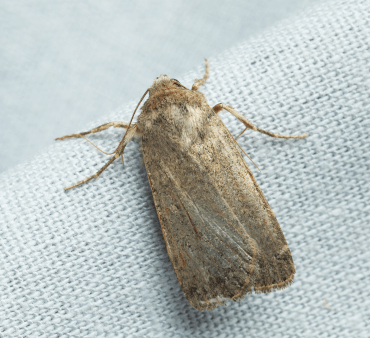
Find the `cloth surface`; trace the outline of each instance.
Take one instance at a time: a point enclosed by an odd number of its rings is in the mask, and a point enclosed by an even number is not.
[[[0,123],[3,127],[0,134],[0,173],[31,158],[53,143],[56,134],[68,134],[72,128],[81,128],[91,121],[140,96],[159,74],[167,73],[176,78],[198,65],[204,57],[215,55],[258,33],[307,6],[322,0],[235,0],[231,2],[222,0],[163,0],[159,1],[147,0],[134,1],[110,0],[61,1],[39,0],[1,0],[0,8]]]
[[[369,0],[337,0],[317,7],[292,21],[279,25],[257,38],[252,39],[210,61],[210,77],[208,83],[201,87],[211,105],[221,102],[231,105],[261,128],[283,134],[310,133],[304,140],[280,140],[249,131],[237,141],[262,170],[262,174],[247,160],[260,186],[276,215],[291,249],[297,272],[293,285],[276,293],[249,295],[241,303],[227,302],[227,306],[201,313],[191,307],[183,295],[168,257],[143,164],[139,143],[131,142],[125,152],[125,166],[118,160],[97,179],[66,193],[63,188],[96,172],[109,159],[82,139],[57,142],[36,158],[0,176],[0,291],[0,337],[370,337],[370,293],[368,282],[370,275],[370,228],[369,224],[370,174],[369,132],[370,128],[370,46]],[[112,152],[122,136],[123,130],[109,130],[89,138],[104,150]],[[137,102],[133,102],[89,125],[87,129],[112,120],[128,121]],[[244,127],[226,112],[220,116],[236,136]],[[179,80],[188,86],[205,71],[203,65]]]

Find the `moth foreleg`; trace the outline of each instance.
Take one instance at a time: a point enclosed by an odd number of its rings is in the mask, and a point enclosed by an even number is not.
[[[230,106],[220,103],[219,103],[212,108],[214,112],[218,113],[219,112],[223,109],[224,109],[232,114],[240,120],[246,127],[236,138],[237,138],[243,134],[247,129],[251,129],[267,135],[276,138],[283,138],[287,139],[292,138],[304,138],[308,136],[308,134],[298,135],[282,135],[270,132],[257,127],[251,122],[233,108]]]
[[[119,157],[119,155],[115,154],[100,170],[93,175],[75,184],[63,189],[66,191],[83,184],[86,183],[91,180],[98,177],[105,169],[107,169],[110,164],[113,163],[115,159]]]
[[[64,136],[65,137],[58,138],[55,140],[62,140],[67,138],[78,137],[84,138],[87,141],[91,144],[97,149],[101,152],[107,155],[111,155],[115,153],[117,149],[114,151],[110,153],[106,152],[101,149],[83,135],[85,135],[93,133],[96,133],[105,130],[111,127],[112,126],[116,128],[122,128],[127,129],[129,125],[128,123],[116,121],[117,122],[110,122],[95,128],[89,131],[76,134],[72,134]]]
[[[109,165],[113,163],[117,158],[121,156],[122,160],[122,164],[123,162],[123,153],[126,146],[138,130],[137,126],[138,125],[134,124],[130,126],[130,127],[125,134],[122,139],[115,151],[115,155],[112,157],[110,159],[104,166],[93,175],[75,184],[64,189],[66,191],[73,188],[83,184],[95,178],[99,177],[102,172],[107,169]]]
[[[113,126],[115,128],[122,128],[127,129],[127,128],[129,124],[124,122],[114,121],[116,122],[110,122],[97,127],[90,130],[90,131],[78,133],[76,134],[71,134],[58,138],[55,139],[58,140],[63,140],[68,138],[77,137],[81,137],[85,135],[99,132],[107,129]]]

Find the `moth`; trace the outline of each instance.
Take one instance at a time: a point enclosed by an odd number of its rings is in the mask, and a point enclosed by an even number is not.
[[[209,67],[207,59],[204,78],[195,81],[190,89],[166,75],[159,76],[147,90],[138,104],[129,123],[119,122],[110,122],[86,132],[64,136],[58,140],[74,137],[80,137],[105,130],[111,127],[127,129],[125,134],[108,162],[95,174],[65,189],[69,190],[96,178],[116,159],[123,156],[124,149],[135,134],[141,138],[143,158],[157,213],[170,259],[179,282],[187,300],[194,308],[201,311],[214,309],[219,305],[225,305],[225,299],[239,301],[252,292],[266,293],[285,288],[292,283],[295,271],[292,256],[283,233],[273,212],[240,151],[238,144],[217,113],[225,109],[246,126],[243,132],[249,129],[277,138],[303,138],[308,135],[280,135],[258,128],[229,105],[218,103],[211,109],[204,94],[197,90],[205,83],[209,73]],[[149,96],[142,107],[136,123],[132,123],[134,115],[148,92]]]

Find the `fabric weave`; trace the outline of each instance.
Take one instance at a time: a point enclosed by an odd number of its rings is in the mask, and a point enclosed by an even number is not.
[[[310,133],[305,140],[280,140],[249,131],[238,139],[239,143],[260,168],[262,173],[247,161],[277,217],[291,250],[297,271],[294,285],[276,293],[249,295],[240,303],[227,302],[228,306],[202,313],[192,308],[183,295],[168,257],[153,203],[138,143],[130,143],[125,152],[125,165],[117,161],[97,179],[66,193],[62,189],[94,173],[109,159],[81,139],[59,142],[34,159],[0,175],[0,337],[339,337],[370,337],[370,294],[368,283],[370,276],[370,208],[369,140],[370,120],[370,25],[369,20],[370,2],[362,0],[337,0],[319,6],[292,21],[285,22],[210,61],[210,78],[202,89],[211,105],[222,102],[232,106],[261,128],[283,134]],[[114,150],[124,131],[112,129],[89,138],[106,151]],[[86,130],[108,121],[128,121],[137,102],[133,102],[88,126]],[[235,136],[244,127],[226,112],[220,115]],[[203,66],[179,80],[188,86],[203,74]]]

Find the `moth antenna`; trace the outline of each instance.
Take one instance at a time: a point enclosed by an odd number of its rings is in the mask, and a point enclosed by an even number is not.
[[[236,142],[236,139],[235,141],[239,147],[242,151],[250,160],[256,167],[260,172],[261,172],[261,171],[257,165],[255,163],[246,153],[238,143],[239,142]]]
[[[92,142],[88,139],[82,135],[79,136],[83,138],[87,141],[97,149],[101,152],[107,155],[111,155],[115,153],[116,152],[113,152],[109,153],[102,150]]]
[[[209,64],[207,59],[205,59],[206,65],[206,71],[204,77],[201,79],[196,79],[192,87],[192,90],[198,90],[200,86],[204,84],[206,81],[209,75]]]
[[[134,111],[132,116],[125,133],[121,141],[117,147],[114,152],[114,154],[123,143],[128,131],[129,131],[132,121],[137,110],[144,98],[151,88],[152,87],[149,87],[144,94],[137,105]]]

